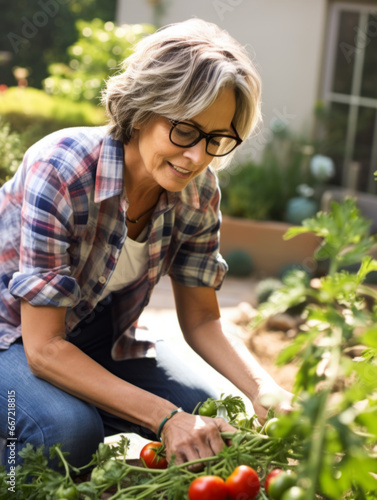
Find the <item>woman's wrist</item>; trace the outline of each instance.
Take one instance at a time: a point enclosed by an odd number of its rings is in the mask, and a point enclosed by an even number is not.
[[[180,412],[184,412],[182,408],[178,408],[173,410],[164,417],[161,421],[157,430],[156,435],[158,440],[161,440],[161,435],[163,430],[166,423],[178,413]]]
[[[149,413],[150,422],[145,426],[157,435],[160,426],[162,421],[171,413],[178,409],[178,407],[166,400],[166,404],[162,404],[154,407],[153,411]]]

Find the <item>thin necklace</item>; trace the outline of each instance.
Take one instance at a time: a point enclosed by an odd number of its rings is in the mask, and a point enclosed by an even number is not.
[[[139,216],[138,218],[134,219],[130,219],[126,212],[126,220],[131,223],[136,224],[140,221],[140,219],[153,209],[154,209],[157,204],[158,203],[156,203],[146,211]]]

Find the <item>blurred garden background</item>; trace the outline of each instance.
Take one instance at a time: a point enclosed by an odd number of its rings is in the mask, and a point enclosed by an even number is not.
[[[226,216],[257,221],[271,221],[297,224],[323,207],[323,194],[332,189],[341,189],[366,198],[373,212],[377,189],[372,175],[377,169],[377,0],[362,2],[322,0],[219,0],[182,2],[178,0],[41,0],[9,2],[1,1],[0,38],[0,184],[6,181],[16,170],[26,149],[43,136],[60,128],[85,125],[95,126],[106,123],[104,111],[99,104],[99,96],[106,77],[119,70],[122,61],[130,54],[135,43],[162,25],[196,16],[214,22],[228,31],[246,47],[262,75],[263,87],[263,121],[254,137],[241,147],[230,167],[218,174],[222,191],[222,212]]]

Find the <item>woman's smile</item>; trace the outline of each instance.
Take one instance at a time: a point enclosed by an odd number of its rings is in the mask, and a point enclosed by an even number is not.
[[[185,178],[189,177],[190,176],[192,172],[189,170],[178,166],[173,164],[170,162],[168,162],[169,165],[174,171],[178,177]]]
[[[171,122],[166,117],[157,117],[149,122],[135,129],[134,135],[130,142],[125,148],[126,155],[125,160],[126,167],[130,174],[137,177],[135,184],[146,181],[157,184],[164,189],[174,192],[180,191],[185,188],[189,181],[201,173],[212,161],[213,157],[206,152],[206,143],[204,139],[199,141],[191,147],[181,147],[172,143],[169,137]],[[224,130],[232,133],[231,125],[235,114],[236,104],[234,90],[230,88],[225,88],[210,106],[190,120],[204,131],[210,133],[215,130]]]

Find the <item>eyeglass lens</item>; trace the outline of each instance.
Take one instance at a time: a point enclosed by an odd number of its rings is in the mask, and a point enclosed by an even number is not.
[[[189,124],[181,123],[177,123],[173,128],[171,132],[171,139],[174,144],[181,146],[186,146],[188,147],[194,144],[200,137],[200,132],[196,127]],[[238,139],[219,135],[220,136],[212,136],[208,142],[207,140],[207,147],[206,149],[208,154],[217,156],[226,154],[232,151],[237,146],[237,140]]]

